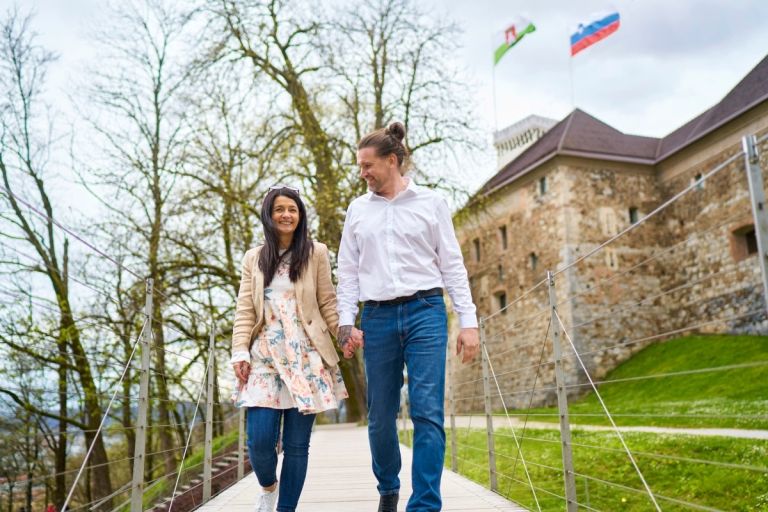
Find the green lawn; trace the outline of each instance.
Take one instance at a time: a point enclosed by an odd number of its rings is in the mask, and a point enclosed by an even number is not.
[[[695,335],[648,346],[600,380],[628,379],[622,382],[600,384],[599,391],[618,426],[640,425],[697,428],[714,427],[768,429],[768,336]],[[706,437],[632,432],[623,435],[662,510],[713,510],[768,511],[768,442],[724,437]],[[615,433],[574,430],[572,436],[578,502],[600,511],[642,511],[654,509],[641,481]],[[564,490],[559,430],[529,427],[520,445],[542,510],[564,510]],[[507,427],[495,431],[499,492],[534,511],[536,506],[522,463],[518,458],[512,433]],[[487,486],[489,481],[485,430],[457,428],[459,472]],[[609,425],[608,420],[594,392],[569,403],[570,420],[574,424]],[[538,408],[530,411],[528,421],[558,422],[557,408]],[[526,411],[509,411],[519,419],[525,419]],[[714,372],[706,369],[738,366]],[[451,461],[450,443],[445,465]],[[684,375],[660,376],[684,371]]]
[[[750,364],[755,366],[611,383],[599,385],[599,392],[618,425],[642,425],[697,428],[714,427],[768,429],[768,336],[697,335],[677,339],[648,346],[600,380],[626,379],[678,372]],[[608,420],[594,393],[590,393],[570,403],[568,408],[572,423],[608,425]],[[529,421],[558,421],[556,408],[539,408],[530,410]],[[526,411],[510,411],[523,420]]]
[[[638,433],[625,433],[624,437],[660,506],[665,511],[692,510],[678,501],[719,510],[767,511],[768,505],[768,442],[718,437],[700,437]],[[575,445],[573,451],[578,502],[600,511],[646,511],[654,509],[615,433],[578,431],[573,433],[572,441]],[[536,488],[541,509],[547,511],[561,511],[565,509],[563,499],[553,495],[564,496],[562,465],[558,431],[549,430],[527,430],[521,445],[531,480]],[[531,510],[537,510],[521,461],[515,459],[516,449],[510,430],[498,429],[495,439],[499,492]],[[487,487],[489,478],[485,431],[478,429],[457,429],[459,472]],[[446,466],[451,467],[450,444],[446,456]],[[409,435],[401,437],[407,445]]]

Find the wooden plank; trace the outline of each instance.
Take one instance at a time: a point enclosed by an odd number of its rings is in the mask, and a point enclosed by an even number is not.
[[[311,440],[308,473],[297,512],[346,512],[375,511],[378,504],[376,481],[372,473],[366,428],[352,425],[330,425],[316,427]],[[444,511],[468,511],[478,512],[489,511],[520,512],[526,510],[458,474],[444,469],[441,487]],[[197,510],[204,512],[252,512],[260,487],[252,472],[242,480]],[[401,475],[401,499],[397,511],[404,511],[411,491],[410,476],[412,451],[401,445],[403,464]]]

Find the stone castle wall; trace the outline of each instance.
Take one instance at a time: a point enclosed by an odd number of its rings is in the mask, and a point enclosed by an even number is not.
[[[479,316],[484,318],[484,335],[505,403],[494,397],[493,409],[555,404],[551,342],[543,342],[549,321],[547,283],[529,291],[544,279],[546,270],[570,267],[554,278],[559,315],[593,378],[601,377],[648,344],[686,332],[768,333],[759,265],[756,254],[749,254],[743,233],[753,224],[743,157],[739,158],[659,213],[583,260],[577,261],[632,224],[632,216],[643,217],[741,149],[738,136],[705,141],[667,168],[559,157],[496,193],[457,222],[457,235],[463,251]],[[468,367],[451,358],[450,369],[457,413],[483,410],[480,360]],[[587,391],[584,375],[564,338],[566,376],[571,395]],[[768,114],[748,126],[760,135],[768,132]],[[764,178],[768,184],[768,141],[761,143]],[[502,314],[496,313],[500,294],[505,292],[508,309]],[[499,227],[507,225],[507,246],[504,250]],[[475,256],[475,239],[480,243],[480,259]],[[541,179],[546,178],[546,191],[542,194]]]

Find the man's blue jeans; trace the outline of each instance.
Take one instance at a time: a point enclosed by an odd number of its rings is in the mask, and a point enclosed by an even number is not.
[[[432,296],[392,305],[365,305],[362,313],[361,326],[365,336],[364,358],[368,383],[367,392],[369,425],[368,429],[373,471],[378,481],[378,492],[383,495],[399,493],[400,483],[398,475],[401,468],[401,459],[396,424],[400,403],[400,390],[403,384],[403,366],[407,366],[410,414],[414,427],[412,477],[412,495],[407,506],[407,512],[431,512],[441,510],[440,486],[445,452],[444,409],[444,390],[447,335],[447,318],[443,296]]]
[[[309,442],[315,414],[300,414],[296,408],[282,410],[262,407],[248,407],[247,412],[247,443],[250,462],[259,482],[262,487],[269,487],[276,482],[277,453],[276,449],[280,430],[281,418],[283,422],[283,463],[281,471],[277,512],[293,512],[297,505],[305,480],[307,469]]]

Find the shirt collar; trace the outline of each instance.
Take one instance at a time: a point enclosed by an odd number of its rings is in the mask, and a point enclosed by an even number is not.
[[[421,187],[415,183],[412,177],[406,176],[407,183],[406,188],[397,195],[393,199],[389,200],[370,191],[369,191],[367,195],[369,200],[373,200],[391,202],[396,200],[402,197],[414,196],[420,192]]]

